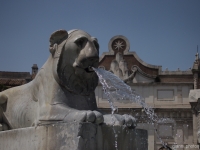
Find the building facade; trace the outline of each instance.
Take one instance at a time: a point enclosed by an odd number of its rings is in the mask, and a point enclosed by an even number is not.
[[[33,64],[32,69],[32,74],[29,73],[31,72],[12,72],[4,71],[0,71],[0,91],[7,90],[5,89],[11,88],[13,87],[22,85],[27,83],[34,79],[34,78],[38,71],[38,67],[37,64]]]
[[[151,65],[141,60],[135,52],[130,51],[130,44],[127,38],[121,35],[112,37],[107,47],[109,48],[108,52],[104,52],[100,58],[99,67],[116,75],[128,85],[139,95],[144,98],[145,103],[150,107],[154,108],[155,113],[158,117],[158,121],[154,124],[150,123],[148,117],[145,113],[143,108],[138,104],[130,101],[125,103],[115,100],[114,105],[118,107],[118,114],[129,114],[133,116],[137,119],[138,124],[137,128],[140,128],[148,130],[148,150],[157,150],[162,147],[162,141],[165,142],[169,147],[183,149],[190,145],[197,145],[197,123],[195,114],[191,110],[191,106],[188,98],[190,90],[199,87],[198,80],[199,76],[198,71],[194,72],[192,68],[185,71],[178,70],[176,71],[162,70],[162,66]],[[107,96],[105,95],[101,84],[100,83],[96,89],[96,97],[98,108],[105,113],[111,113],[110,105],[107,100]],[[162,140],[158,139],[157,133]],[[195,62],[199,59],[197,55]],[[161,119],[163,118],[170,118],[168,119]]]

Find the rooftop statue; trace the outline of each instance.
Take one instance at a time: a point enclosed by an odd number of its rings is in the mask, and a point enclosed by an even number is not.
[[[111,124],[110,114],[104,116],[98,111],[94,91],[98,83],[98,77],[91,67],[98,68],[99,58],[99,45],[97,39],[91,36],[87,33],[81,30],[73,30],[69,31],[59,30],[50,35],[50,47],[49,49],[51,54],[46,62],[37,74],[34,80],[27,84],[0,92],[0,105],[2,109],[0,116],[0,122],[6,123],[9,129],[23,128],[26,127],[35,126],[39,124],[44,124],[54,122],[71,122],[75,121],[86,122],[90,122],[98,124],[104,123]],[[115,115],[116,124],[126,124],[131,127],[135,127],[135,119],[128,115],[120,116],[122,115]]]

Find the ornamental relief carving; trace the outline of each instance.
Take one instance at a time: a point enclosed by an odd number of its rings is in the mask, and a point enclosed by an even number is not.
[[[131,70],[128,69],[128,65],[126,61],[123,57],[123,54],[121,52],[117,52],[114,61],[113,59],[110,65],[110,69],[109,71],[113,73],[125,82],[128,83],[130,83],[134,78],[137,71],[137,68],[135,67],[131,67]]]

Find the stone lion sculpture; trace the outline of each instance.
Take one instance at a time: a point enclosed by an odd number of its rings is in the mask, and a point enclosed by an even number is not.
[[[99,45],[97,39],[91,36],[87,33],[81,30],[73,30],[69,31],[59,30],[50,35],[50,47],[49,49],[51,54],[36,76],[34,80],[24,85],[16,87],[0,92],[0,122],[7,124],[9,129],[13,129],[33,126],[55,122],[69,122],[76,121],[85,122],[90,122],[98,124],[104,123],[108,124],[111,123],[110,115],[102,115],[97,109],[94,91],[98,83],[98,78],[95,72],[90,67],[98,67],[99,57]],[[116,124],[125,124],[132,127],[135,127],[135,121],[133,117],[126,115],[123,116],[115,114]]]

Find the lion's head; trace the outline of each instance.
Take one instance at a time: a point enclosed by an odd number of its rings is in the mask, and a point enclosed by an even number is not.
[[[50,50],[55,60],[57,60],[56,63],[57,67],[56,71],[59,79],[59,83],[65,88],[70,91],[76,94],[85,95],[89,95],[92,91],[93,93],[98,83],[98,78],[96,74],[93,70],[92,67],[98,67],[99,59],[99,46],[98,42],[96,38],[92,37],[87,33],[81,30],[73,30],[68,32],[64,30],[60,30],[53,33],[50,38]]]

